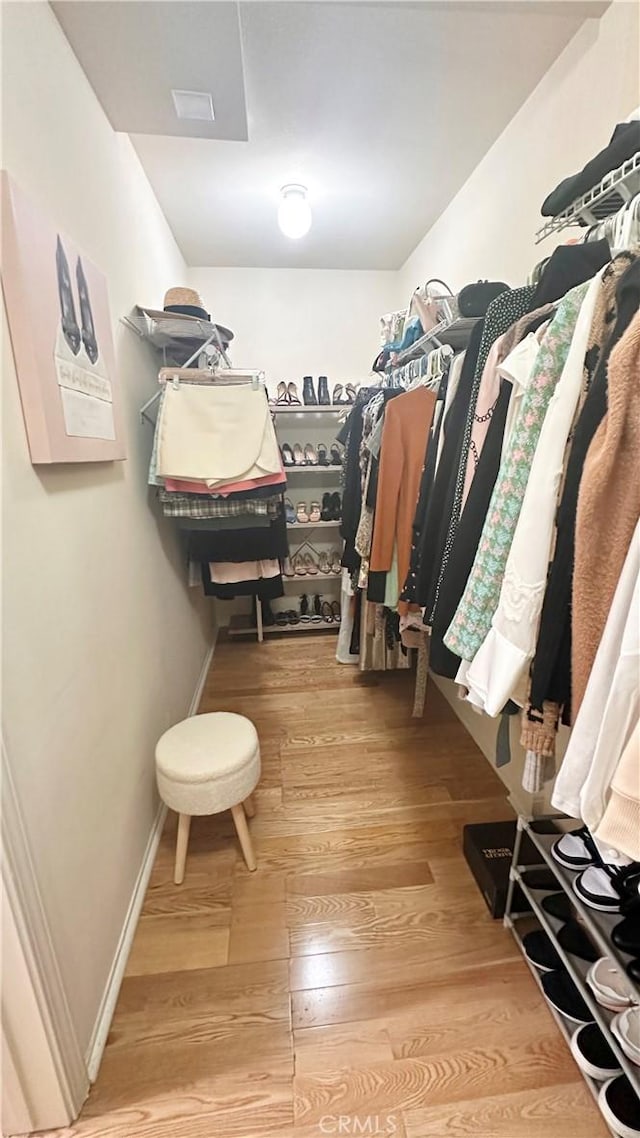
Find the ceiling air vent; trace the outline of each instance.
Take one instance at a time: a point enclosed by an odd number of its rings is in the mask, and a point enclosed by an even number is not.
[[[211,94],[207,92],[198,92],[173,89],[172,95],[175,108],[178,118],[190,120],[208,121],[213,122],[215,118],[213,102]]]

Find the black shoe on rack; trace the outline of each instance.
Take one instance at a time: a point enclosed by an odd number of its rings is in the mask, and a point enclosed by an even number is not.
[[[263,626],[268,627],[275,625],[275,617],[269,600],[262,600],[262,618]]]
[[[568,921],[573,918],[575,914],[575,910],[566,894],[563,892],[549,895],[544,897],[541,902],[542,907],[546,913],[562,921]]]
[[[335,492],[331,494],[331,520],[336,521],[341,521],[341,498],[339,493]]]
[[[322,602],[321,595],[315,594],[313,600],[313,611],[312,620],[315,624],[321,622],[322,618]]]
[[[599,959],[601,954],[594,946],[583,927],[577,920],[571,919],[558,930],[557,937],[560,946],[566,953],[593,964]]]
[[[627,917],[615,926],[611,934],[614,945],[622,951],[631,955],[640,955],[640,916],[634,916],[632,917]]]
[[[605,1083],[601,1088],[598,1101],[602,1113],[611,1130],[621,1138],[640,1138],[640,1100],[628,1079],[622,1074]]]
[[[640,863],[634,862],[620,871],[616,879],[616,884],[620,897],[620,911],[624,917],[635,916],[640,916]]]
[[[548,972],[562,968],[562,961],[549,937],[542,929],[537,929],[528,933],[523,937],[522,944],[523,950],[528,960],[538,969],[543,972]]]
[[[331,403],[328,386],[328,376],[319,376],[318,381],[318,403],[323,406],[327,406]]]
[[[596,1022],[581,1026],[574,1034],[570,1042],[570,1048],[576,1062],[582,1071],[593,1079],[603,1080],[612,1078],[621,1073],[621,1068],[612,1050]]]
[[[321,514],[321,521],[327,522],[333,520],[333,514],[332,499],[333,495],[329,492],[325,492],[322,497]]]
[[[318,406],[318,401],[313,384],[313,380],[312,376],[303,376],[303,401],[305,406]]]
[[[576,986],[565,968],[545,973],[541,978],[542,987],[547,1001],[566,1018],[576,1023],[584,1023],[593,1022],[594,1018]]]

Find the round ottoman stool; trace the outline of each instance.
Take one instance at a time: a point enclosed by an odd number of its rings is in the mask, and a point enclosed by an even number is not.
[[[251,797],[260,777],[260,750],[257,732],[252,722],[241,715],[223,712],[192,716],[170,728],[161,738],[156,747],[156,769],[158,790],[163,801],[179,814],[174,880],[176,884],[183,883],[191,817],[218,813],[230,808],[248,870],[255,870],[256,864],[245,815],[252,817],[255,811]]]

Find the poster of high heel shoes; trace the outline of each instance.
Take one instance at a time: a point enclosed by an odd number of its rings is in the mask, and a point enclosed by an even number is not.
[[[76,246],[72,239],[61,233],[7,175],[2,172],[2,283],[31,460],[34,464],[121,460],[126,457],[118,396],[118,390],[106,278]]]

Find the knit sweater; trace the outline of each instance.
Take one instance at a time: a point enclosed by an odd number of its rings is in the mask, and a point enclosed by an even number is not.
[[[607,845],[611,845],[636,861],[640,860],[640,723],[638,723],[621,757],[611,784],[611,795],[601,822],[595,836]]]
[[[587,454],[579,490],[575,546],[575,566],[572,595],[572,712],[575,717],[579,709],[613,596],[640,512],[640,311],[611,354],[608,371],[608,412],[595,433]]]
[[[392,565],[395,541],[397,545],[398,579],[403,585],[407,577],[410,561],[414,519],[426,449],[437,394],[423,387],[418,387],[397,397],[386,408],[383,432],[370,567],[371,571],[389,571]]]

